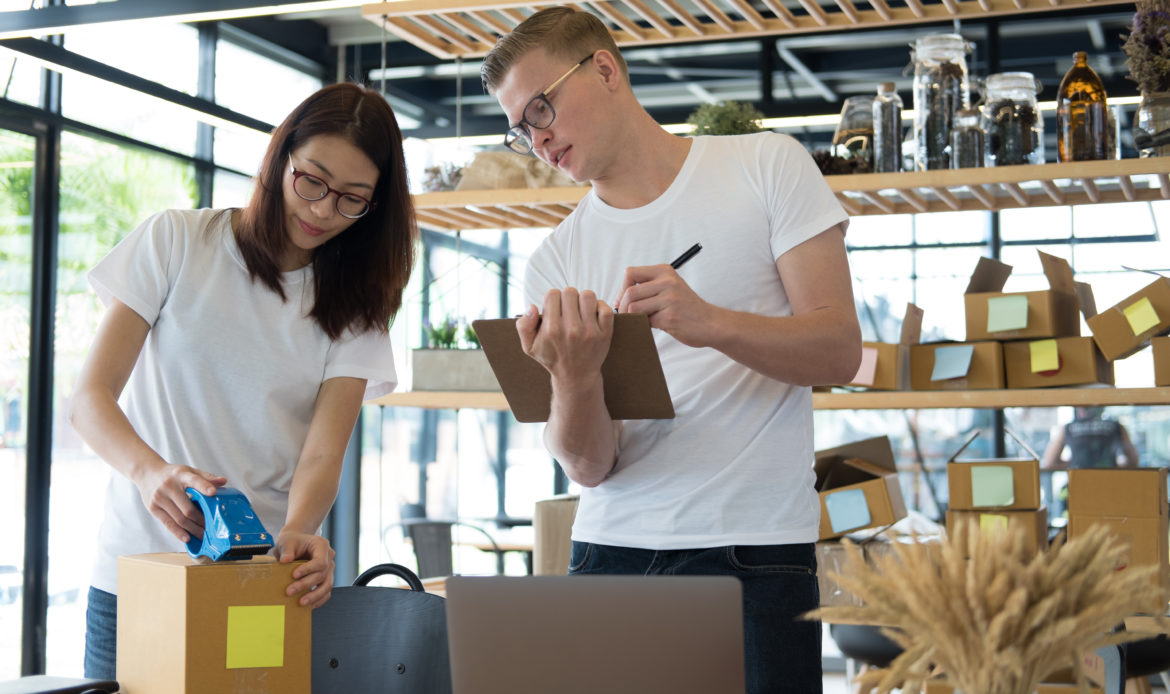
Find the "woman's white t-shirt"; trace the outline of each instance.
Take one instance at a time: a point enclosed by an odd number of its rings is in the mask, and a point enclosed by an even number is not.
[[[396,377],[390,339],[385,333],[347,334],[333,342],[307,314],[314,302],[311,267],[285,273],[282,278],[287,301],[250,276],[231,231],[229,210],[169,210],[152,216],[117,245],[88,275],[103,304],[116,297],[152,326],[120,402],[135,431],[166,461],[219,474],[247,496],[265,528],[274,533],[284,525],[291,482],[322,382],[335,377],[367,378],[367,399],[393,391]],[[98,589],[116,594],[117,556],[130,554],[185,551],[185,547],[146,510],[135,484],[115,471],[110,478],[92,583]]]
[[[676,414],[675,419],[623,421],[615,469],[599,486],[583,490],[572,533],[573,540],[645,549],[681,549],[743,544],[780,544],[814,542],[818,537],[819,503],[815,488],[811,390],[770,379],[711,348],[692,349],[659,330],[653,331]],[[680,275],[701,298],[720,307],[767,316],[791,316],[791,307],[775,263],[794,246],[849,220],[806,150],[790,136],[764,133],[755,135],[694,138],[686,161],[670,187],[652,203],[635,209],[617,209],[606,204],[592,191],[530,258],[525,283],[526,300],[540,307],[546,291],[570,286],[592,291],[612,305],[616,301],[626,267],[667,263],[698,242],[703,250],[678,270]]]

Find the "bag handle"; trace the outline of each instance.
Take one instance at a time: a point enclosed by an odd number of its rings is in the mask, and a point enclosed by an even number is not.
[[[393,563],[382,563],[374,566],[361,573],[353,582],[353,586],[362,586],[366,585],[375,578],[385,575],[394,575],[405,580],[411,590],[418,592],[425,592],[425,588],[417,574],[407,567]]]

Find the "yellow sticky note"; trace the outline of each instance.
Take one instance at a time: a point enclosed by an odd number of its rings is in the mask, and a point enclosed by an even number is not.
[[[1032,373],[1051,371],[1057,371],[1060,367],[1057,343],[1055,339],[1036,340],[1029,344],[1031,369]]]
[[[980,531],[997,531],[1006,529],[1008,524],[1008,520],[1006,516],[997,514],[980,514]]]
[[[285,607],[281,605],[265,605],[261,606],[229,606],[226,645],[226,669],[283,667],[285,620]]]
[[[1143,297],[1126,308],[1123,312],[1134,334],[1139,335],[1157,326],[1160,321],[1156,311],[1148,297]]]

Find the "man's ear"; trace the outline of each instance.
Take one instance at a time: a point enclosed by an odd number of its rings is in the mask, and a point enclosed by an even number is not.
[[[624,77],[616,59],[609,50],[602,49],[597,51],[593,57],[593,64],[598,73],[602,78],[604,83],[611,89],[618,87],[624,81]]]

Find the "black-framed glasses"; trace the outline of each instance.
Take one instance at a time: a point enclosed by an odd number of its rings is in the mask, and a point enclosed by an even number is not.
[[[331,193],[336,194],[335,208],[340,215],[349,219],[357,219],[365,215],[375,205],[369,200],[356,194],[343,192],[332,188],[322,179],[311,174],[297,170],[292,162],[290,154],[289,159],[290,168],[293,176],[293,188],[297,195],[306,201],[315,201],[323,199]]]
[[[594,57],[594,52],[578,62],[563,75],[526,104],[519,124],[509,128],[505,135],[505,145],[510,149],[520,154],[529,154],[533,148],[532,136],[525,126],[538,129],[545,129],[551,126],[557,115],[547,96],[579,68]]]

